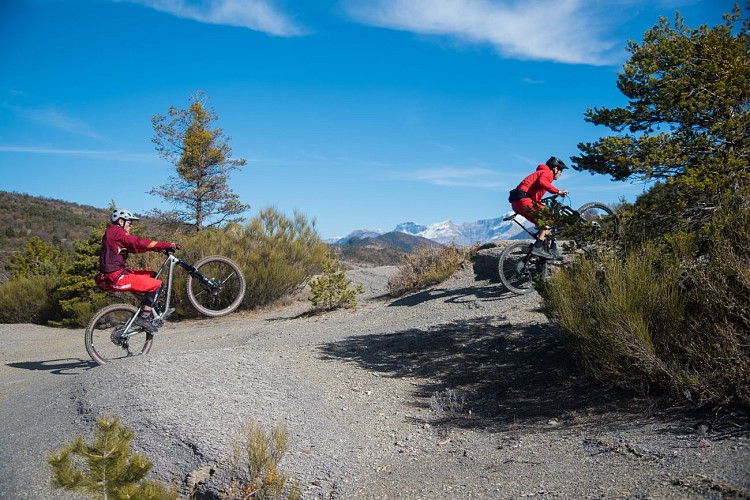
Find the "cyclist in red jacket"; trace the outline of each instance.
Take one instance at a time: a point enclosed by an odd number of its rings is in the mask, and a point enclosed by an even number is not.
[[[511,191],[509,200],[513,210],[535,224],[539,210],[543,207],[541,200],[547,192],[564,196],[568,195],[568,190],[560,190],[551,184],[559,178],[566,167],[563,161],[553,156],[544,164],[539,165],[535,172],[524,178],[515,190]],[[544,241],[551,231],[549,226],[542,227],[536,237],[536,241],[532,248],[532,254],[549,259],[556,257],[544,249]]]
[[[125,291],[143,294],[142,312],[134,323],[152,333],[158,329],[151,323],[152,309],[156,300],[162,282],[153,277],[153,272],[149,270],[134,270],[126,266],[126,261],[129,253],[142,253],[148,251],[176,250],[180,248],[176,243],[154,241],[138,237],[130,234],[132,221],[140,219],[126,209],[116,209],[110,214],[111,223],[106,230],[102,240],[102,246],[99,259],[99,274],[96,280],[99,287],[106,291]]]

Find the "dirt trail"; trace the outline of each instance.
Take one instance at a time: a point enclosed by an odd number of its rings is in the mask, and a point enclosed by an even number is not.
[[[661,408],[655,402],[600,389],[582,377],[562,346],[559,336],[540,311],[537,295],[511,296],[499,285],[468,267],[441,285],[397,299],[384,297],[390,267],[352,271],[349,276],[368,290],[358,309],[317,316],[303,315],[308,305],[303,301],[270,311],[235,314],[226,318],[174,323],[160,333],[149,356],[96,368],[87,360],[80,332],[21,325],[0,325],[0,491],[9,498],[62,498],[47,486],[46,454],[78,433],[89,434],[97,414],[116,414],[137,433],[133,446],[153,459],[155,478],[182,483],[193,470],[216,471],[200,489],[217,492],[238,427],[251,418],[267,426],[285,423],[292,444],[282,466],[298,482],[306,498],[502,498],[542,496],[556,498],[750,498],[750,442],[746,430],[727,419],[708,419]]]

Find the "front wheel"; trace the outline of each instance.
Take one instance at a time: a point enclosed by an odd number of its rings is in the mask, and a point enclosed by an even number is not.
[[[246,283],[240,267],[231,259],[221,256],[209,256],[202,259],[193,267],[198,271],[189,275],[186,282],[188,299],[192,306],[203,315],[214,317],[226,315],[238,308],[244,298]]]
[[[585,249],[588,247],[594,248],[599,246],[603,242],[611,242],[617,239],[620,234],[620,229],[617,217],[609,206],[603,203],[597,202],[591,202],[583,205],[577,210],[584,224],[578,233],[579,244]]]
[[[135,306],[128,304],[115,304],[103,308],[97,312],[89,322],[85,330],[85,346],[88,353],[93,360],[102,366],[112,360],[134,356],[148,353],[152,345],[153,335],[140,328],[132,326],[126,330],[126,327],[137,311]]]
[[[534,281],[536,277],[544,278],[547,274],[547,261],[530,253],[533,244],[526,241],[513,243],[505,248],[500,256],[498,264],[499,277],[504,286],[513,293],[520,294],[526,294],[534,290]]]

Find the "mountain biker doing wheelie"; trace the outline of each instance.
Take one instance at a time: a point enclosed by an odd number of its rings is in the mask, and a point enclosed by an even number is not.
[[[169,242],[160,242],[142,238],[130,234],[132,221],[140,220],[129,211],[124,209],[115,209],[110,216],[111,223],[107,228],[103,237],[99,260],[99,273],[96,277],[97,286],[105,291],[128,292],[143,294],[142,312],[134,323],[150,333],[154,333],[158,328],[151,323],[152,310],[162,282],[152,276],[153,272],[149,270],[134,270],[126,266],[126,261],[129,253],[141,253],[149,251],[160,251],[165,250],[174,251],[180,248],[177,244]]]
[[[560,177],[563,170],[567,167],[562,160],[553,156],[544,164],[538,165],[536,171],[524,178],[518,186],[510,192],[509,200],[514,211],[536,225],[539,212],[545,207],[541,204],[541,200],[547,192],[564,196],[568,195],[568,190],[560,190],[551,184]],[[553,259],[557,256],[545,250],[544,241],[553,229],[549,226],[540,227],[530,253],[537,256],[548,259]]]

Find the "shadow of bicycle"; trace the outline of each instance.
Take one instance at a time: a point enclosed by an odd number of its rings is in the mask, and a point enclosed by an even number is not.
[[[32,361],[12,363],[8,363],[6,366],[23,369],[31,371],[47,371],[53,374],[62,375],[77,375],[88,369],[98,366],[94,361],[77,358],[67,358],[63,359],[38,361]]]

